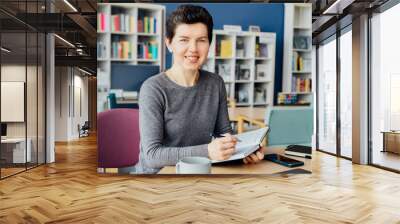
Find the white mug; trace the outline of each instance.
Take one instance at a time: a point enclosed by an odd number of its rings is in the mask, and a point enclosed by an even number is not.
[[[204,157],[186,157],[182,159],[176,164],[176,173],[179,174],[210,174],[211,172],[211,162],[208,158]]]

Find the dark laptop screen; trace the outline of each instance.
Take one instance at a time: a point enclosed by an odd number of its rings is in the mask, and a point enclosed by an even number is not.
[[[5,123],[1,123],[1,136],[7,136],[7,124]]]

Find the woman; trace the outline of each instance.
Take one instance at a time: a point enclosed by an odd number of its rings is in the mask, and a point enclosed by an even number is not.
[[[171,68],[164,72],[152,77],[145,81],[141,88],[139,100],[141,145],[139,162],[136,168],[136,173],[156,173],[163,167],[169,165],[175,165],[182,157],[195,156],[207,157],[213,160],[223,160],[229,158],[235,151],[236,138],[230,135],[231,131],[228,115],[225,85],[221,77],[215,74],[200,70],[201,66],[206,60],[212,38],[213,23],[211,15],[203,7],[191,5],[182,5],[168,17],[167,22],[166,46],[173,55],[173,64]],[[256,163],[263,159],[263,148],[244,159],[244,163]],[[210,134],[225,135],[211,141]]]

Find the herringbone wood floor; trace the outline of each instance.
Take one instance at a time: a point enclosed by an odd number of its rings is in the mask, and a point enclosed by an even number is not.
[[[316,152],[313,159],[313,174],[307,174],[283,176],[185,177],[149,177],[105,175],[96,173],[96,139],[91,137],[67,144],[56,144],[56,163],[40,167],[7,179],[0,181],[0,223],[178,223],[329,223],[400,223],[400,175],[372,167],[355,165],[349,161]]]

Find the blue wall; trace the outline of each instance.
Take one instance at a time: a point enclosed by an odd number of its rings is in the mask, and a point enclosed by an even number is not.
[[[206,8],[213,17],[214,23],[214,29],[223,29],[223,24],[234,25],[242,25],[242,30],[247,31],[249,25],[256,25],[260,26],[262,32],[272,32],[276,33],[276,55],[275,76],[274,101],[275,103],[279,91],[281,93],[282,85],[282,70],[283,50],[284,28],[284,4],[247,3],[196,3],[196,5],[200,5]],[[167,12],[167,16],[181,4],[173,3],[164,3]],[[166,59],[166,68],[169,68],[171,64],[171,54],[167,52]]]

